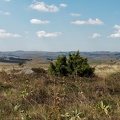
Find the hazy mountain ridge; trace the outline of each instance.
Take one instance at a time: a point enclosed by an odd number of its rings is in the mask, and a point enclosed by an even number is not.
[[[48,58],[56,59],[57,56],[62,55],[67,55],[65,56],[69,55],[70,52],[71,54],[75,52],[76,51],[71,51],[63,52],[59,51],[61,52],[57,52],[41,51],[11,51],[9,52],[0,52],[0,56],[17,56],[25,58],[27,57],[28,58],[36,57],[45,59]],[[120,52],[116,52],[102,51],[96,51],[94,52],[80,52],[81,56],[83,56],[89,59],[102,60],[119,60],[120,58]]]

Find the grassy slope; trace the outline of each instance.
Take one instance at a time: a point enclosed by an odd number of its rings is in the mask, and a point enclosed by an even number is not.
[[[46,74],[37,73],[34,75],[27,75],[23,74],[15,75],[15,71],[14,68],[8,76],[4,70],[0,74],[0,120],[71,120],[69,119],[74,120],[75,117],[76,119],[77,120],[119,120],[120,118],[120,81],[119,83],[120,78],[120,74],[118,73],[112,74],[104,78],[97,77],[91,78],[86,78],[58,77],[50,77]],[[103,70],[102,68],[101,71]]]

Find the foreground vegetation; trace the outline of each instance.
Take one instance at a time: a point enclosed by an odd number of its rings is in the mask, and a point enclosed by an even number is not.
[[[120,81],[120,73],[116,73],[111,75],[106,78],[100,78],[96,76],[88,78],[84,77],[83,78],[79,77],[68,77],[70,76],[64,77],[52,77],[48,76],[46,72],[44,70],[40,69],[36,69],[34,68],[35,73],[33,74],[27,75],[22,73],[20,74],[15,74],[17,71],[13,69],[8,75],[5,71],[1,71],[0,76],[0,120],[120,120]]]
[[[63,56],[59,56],[55,62],[50,64],[48,71],[41,68],[35,68],[23,70],[13,68],[12,70],[5,72],[3,69],[0,73],[0,120],[119,120],[120,118],[120,79],[120,73],[118,72],[115,73],[103,78],[101,77],[97,77],[94,72],[95,69],[88,64],[87,59],[80,57],[79,51],[74,54],[69,54],[69,57]],[[25,67],[21,66],[19,63],[19,67]]]

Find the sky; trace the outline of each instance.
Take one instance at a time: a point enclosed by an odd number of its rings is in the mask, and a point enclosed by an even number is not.
[[[100,51],[110,51],[114,52],[116,51],[120,52],[120,9],[119,4],[120,6],[120,0],[0,0],[0,51],[14,51],[18,50],[31,51],[74,51],[78,50],[83,52]]]

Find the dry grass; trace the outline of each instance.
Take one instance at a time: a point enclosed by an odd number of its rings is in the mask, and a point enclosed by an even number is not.
[[[100,76],[101,77],[106,77],[110,75],[119,71],[120,71],[120,65],[112,64],[114,65],[104,64],[100,64],[102,65],[97,65],[95,71],[96,75]]]
[[[114,72],[119,70],[119,66],[112,65],[112,66],[105,65],[101,66],[97,66],[96,70],[96,74],[98,74],[103,77],[98,77],[96,76],[91,78],[69,77],[50,77],[43,71],[41,75],[41,70],[35,69],[33,70],[37,71],[36,74],[27,75],[23,74],[19,74],[15,75],[12,67],[8,70],[12,72],[8,76],[7,72],[3,71],[0,74],[0,120],[120,120],[120,84],[119,79],[120,81],[120,76],[119,72]],[[35,63],[28,63],[23,67],[35,67]],[[110,73],[115,73],[108,76],[110,69],[114,71]],[[22,68],[16,65],[15,69],[22,69]],[[104,72],[108,73],[104,79]]]
[[[31,62],[27,62],[29,63],[25,64],[25,67],[29,68],[27,67],[32,68],[33,68],[37,66],[38,67],[40,67],[46,69],[50,66],[49,65],[50,62],[46,60],[37,58],[33,58]]]
[[[32,58],[32,61],[28,62],[22,66],[21,67],[16,63],[6,63],[0,62],[0,72],[2,70],[9,71],[13,69],[18,69],[16,70],[20,69],[19,70],[26,68],[28,68],[32,69],[30,68],[40,67],[46,69],[48,69],[49,65],[50,62],[46,60],[38,58]]]

